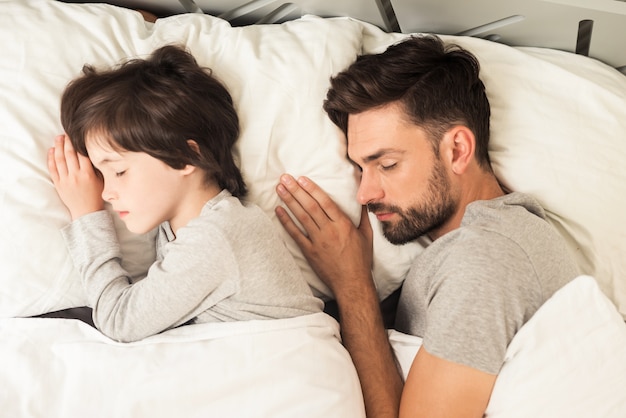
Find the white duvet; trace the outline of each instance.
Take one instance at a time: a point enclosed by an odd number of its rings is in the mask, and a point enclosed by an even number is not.
[[[80,321],[55,319],[0,319],[0,405],[2,417],[267,417],[348,418],[365,416],[359,382],[349,357],[339,341],[337,323],[324,313],[291,319],[195,325],[178,328],[136,343],[116,343]],[[507,350],[506,361],[497,380],[487,412],[490,418],[622,418],[626,416],[626,326],[614,306],[600,290],[594,278],[581,276],[556,293],[518,333]],[[421,341],[414,337],[390,330],[390,340],[405,376]]]
[[[171,330],[135,343],[117,343],[81,321],[62,319],[0,319],[0,416],[15,418],[46,417],[169,418],[204,417],[299,417],[344,418],[365,416],[359,382],[349,356],[339,341],[337,321],[322,313],[292,319],[192,325]]]

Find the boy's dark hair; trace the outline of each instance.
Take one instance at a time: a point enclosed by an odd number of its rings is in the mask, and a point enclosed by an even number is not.
[[[410,37],[391,46],[384,53],[359,56],[351,66],[331,79],[331,85],[323,107],[333,122],[347,134],[349,114],[356,114],[394,102],[401,103],[407,116],[411,122],[423,128],[428,134],[436,151],[444,133],[455,125],[461,124],[471,129],[476,138],[476,149],[475,154],[478,164],[487,171],[492,171],[488,152],[490,107],[483,84],[479,77],[479,63],[473,54],[456,45],[446,46],[440,38],[432,35]]]
[[[89,65],[83,68],[83,75],[70,83],[64,91],[61,101],[61,122],[75,149],[83,155],[87,155],[85,141],[88,134],[99,133],[109,138],[114,149],[146,153],[175,169],[181,169],[186,165],[192,165],[205,170],[208,181],[215,181],[220,187],[229,190],[235,197],[244,197],[247,190],[240,171],[233,160],[232,149],[239,135],[239,121],[229,92],[208,70],[200,67],[194,57],[184,49],[176,46],[165,46],[158,49],[147,59],[135,59],[128,61],[113,69],[98,71]],[[195,141],[198,146],[196,150],[189,140]]]

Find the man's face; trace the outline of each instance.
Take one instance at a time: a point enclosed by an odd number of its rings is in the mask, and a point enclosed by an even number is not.
[[[402,244],[412,241],[425,234],[433,235],[447,223],[456,212],[458,205],[446,166],[433,149],[424,130],[408,121],[400,106],[395,103],[349,116],[348,123],[348,153],[351,160],[361,168],[361,180],[357,195],[359,203],[367,205],[381,223],[385,237],[393,244]]]

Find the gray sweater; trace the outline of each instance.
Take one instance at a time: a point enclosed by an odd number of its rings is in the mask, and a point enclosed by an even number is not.
[[[132,283],[129,275],[121,265],[121,252],[111,216],[107,211],[95,212],[75,220],[62,231],[74,263],[81,275],[96,326],[107,336],[120,341],[135,341],[193,320],[198,323],[293,317],[321,311],[323,304],[312,293],[295,261],[280,239],[271,221],[257,206],[244,204],[224,190],[204,205],[200,215],[178,230],[176,239],[167,221],[159,227],[156,245],[156,259],[145,277]]]

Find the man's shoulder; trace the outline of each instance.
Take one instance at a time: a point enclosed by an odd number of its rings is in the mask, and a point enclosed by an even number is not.
[[[511,193],[495,199],[474,202],[466,207],[466,212],[460,227],[452,233],[457,235],[457,246],[461,244],[476,248],[507,248],[511,251],[514,247],[530,255],[539,251],[551,251],[562,252],[565,247],[565,242],[563,238],[549,221],[545,212],[538,201],[530,195],[519,193]]]
[[[472,225],[482,226],[487,229],[492,229],[496,227],[523,228],[528,224],[547,224],[547,216],[541,204],[532,196],[524,193],[514,192],[489,200],[477,200],[467,205],[464,216],[461,223],[461,227]]]
[[[488,201],[478,201],[468,207],[468,211],[461,226],[436,240],[416,258],[412,269],[417,276],[427,277],[432,286],[441,281],[451,279],[464,282],[473,280],[480,284],[492,279],[500,286],[506,287],[516,283],[536,281],[540,287],[546,286],[551,289],[558,286],[547,284],[559,278],[558,282],[562,283],[574,277],[577,269],[563,238],[547,220],[543,211],[535,199],[519,192]]]

